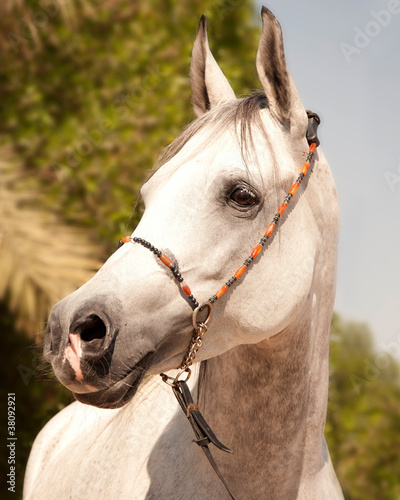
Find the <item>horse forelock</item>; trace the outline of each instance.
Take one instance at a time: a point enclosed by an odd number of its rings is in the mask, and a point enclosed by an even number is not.
[[[264,109],[269,107],[268,98],[262,90],[257,90],[246,97],[225,103],[204,114],[188,125],[160,155],[152,172],[153,173],[176,156],[192,138],[201,133],[205,132],[205,138],[198,147],[193,149],[190,155],[185,160],[190,160],[220,138],[229,128],[234,130],[243,161],[246,166],[251,162],[258,164],[253,132],[257,130],[262,133],[268,147],[272,151],[269,138],[261,117],[260,110]]]

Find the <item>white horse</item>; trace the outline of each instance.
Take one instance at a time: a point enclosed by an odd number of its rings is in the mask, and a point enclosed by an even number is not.
[[[77,400],[54,417],[38,435],[29,458],[24,489],[24,499],[84,499],[209,500],[225,498],[247,499],[343,499],[323,436],[327,407],[329,331],[334,299],[339,214],[334,181],[321,149],[317,148],[310,170],[261,253],[245,266],[249,268],[214,304],[214,314],[195,360],[202,363],[190,382],[197,391],[198,405],[219,439],[233,450],[233,455],[215,449],[214,458],[231,493],[227,491],[200,448],[193,443],[193,432],[170,389],[161,379],[159,373],[176,369],[182,362],[192,336],[190,292],[177,281],[182,273],[196,296],[206,301],[244,263],[299,173],[308,153],[307,116],[287,69],[280,26],[270,11],[262,8],[263,27],[257,58],[257,71],[265,93],[237,99],[209,50],[204,17],[201,21],[192,54],[191,78],[194,108],[198,118],[165,152],[161,166],[141,190],[146,210],[132,237],[147,239],[175,262],[175,277],[159,258],[157,250],[129,241],[113,254],[93,279],[52,308],[45,340],[45,354],[60,381],[73,392]]]

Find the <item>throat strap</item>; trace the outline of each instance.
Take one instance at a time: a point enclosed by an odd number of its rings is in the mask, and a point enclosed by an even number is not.
[[[198,406],[194,402],[189,388],[185,381],[179,380],[172,386],[174,394],[176,397],[180,406],[190,422],[196,438],[194,442],[200,446],[204,452],[209,462],[220,479],[232,500],[236,500],[220,471],[208,446],[211,443],[221,450],[228,453],[232,453],[233,452],[219,441],[208,424],[199,410]]]

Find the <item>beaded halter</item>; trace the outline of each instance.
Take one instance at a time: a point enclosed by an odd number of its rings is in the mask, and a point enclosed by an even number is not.
[[[207,331],[209,322],[213,312],[213,305],[220,297],[226,293],[231,285],[242,277],[252,263],[260,254],[267,241],[271,236],[290,202],[297,191],[301,183],[309,170],[316,148],[320,143],[317,134],[317,129],[320,122],[319,115],[307,110],[308,120],[308,128],[306,136],[309,144],[309,152],[301,171],[259,242],[254,248],[250,255],[232,277],[213,295],[206,301],[200,304],[192,293],[190,288],[184,280],[176,264],[166,255],[150,243],[139,237],[125,236],[120,240],[120,245],[131,242],[140,244],[155,254],[166,267],[170,269],[193,308],[192,319],[194,330],[188,349],[178,369],[179,371],[175,378],[162,373],[160,374],[164,382],[171,386],[180,406],[186,415],[193,429],[196,438],[194,442],[201,447],[211,465],[226,489],[232,500],[235,498],[219,469],[208,446],[211,443],[221,450],[229,453],[233,452],[218,440],[200,412],[199,408],[193,401],[187,382],[191,374],[191,368],[197,352],[203,344],[202,338]],[[200,320],[198,314],[203,316],[207,308],[207,318]],[[180,381],[180,376],[186,372],[186,379]]]
[[[174,378],[161,374],[163,380],[171,385],[175,385],[179,378],[183,372],[187,373],[186,382],[191,374],[190,367],[193,362],[198,349],[202,346],[202,339],[208,328],[208,324],[211,318],[213,310],[213,305],[221,296],[225,294],[231,285],[242,277],[248,269],[251,264],[260,254],[267,241],[271,236],[285,211],[289,203],[297,191],[308,171],[316,148],[319,144],[319,140],[317,136],[317,128],[320,123],[319,115],[307,110],[308,122],[307,138],[309,145],[309,150],[306,160],[298,177],[290,189],[283,202],[280,206],[259,242],[254,248],[249,256],[234,274],[219,290],[206,301],[200,304],[194,296],[190,288],[184,280],[176,264],[166,255],[150,243],[140,237],[125,236],[121,238],[120,245],[131,242],[140,244],[155,254],[167,268],[169,268],[179,283],[181,289],[190,302],[193,309],[193,320],[194,332],[188,349],[181,364],[178,366],[179,374]],[[198,314],[203,312],[208,307],[208,314],[205,320],[201,321],[198,320]]]

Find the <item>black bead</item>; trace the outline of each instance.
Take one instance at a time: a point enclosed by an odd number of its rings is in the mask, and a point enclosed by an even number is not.
[[[184,281],[183,277],[176,278],[178,279],[178,283],[179,281],[180,283]]]
[[[175,266],[171,266],[170,269],[174,274],[176,270],[176,267]]]
[[[215,300],[214,299],[213,297],[209,299],[209,301],[212,305],[213,304]]]
[[[188,297],[190,300],[194,298],[193,294],[189,295]]]

